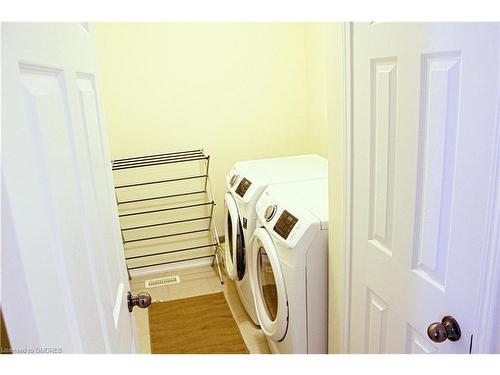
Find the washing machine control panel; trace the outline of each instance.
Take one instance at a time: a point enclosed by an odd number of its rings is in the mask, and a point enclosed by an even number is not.
[[[239,196],[243,198],[245,194],[251,185],[252,183],[247,179],[243,177],[240,182],[238,186],[235,191]]]
[[[285,246],[291,248],[295,247],[298,242],[308,228],[308,226],[301,218],[303,213],[300,211],[293,211],[289,208],[282,205],[265,190],[257,202],[256,209],[258,225],[264,226],[269,232],[272,235]],[[273,215],[269,215],[272,211]]]
[[[286,240],[296,224],[298,220],[296,217],[291,214],[286,210],[284,210],[276,222],[273,228],[276,233]]]

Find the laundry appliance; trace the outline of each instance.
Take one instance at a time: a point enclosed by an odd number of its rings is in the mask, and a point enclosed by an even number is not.
[[[327,353],[328,311],[328,178],[284,184],[269,185],[256,203],[257,227],[251,241],[248,253],[249,263],[249,278],[253,293],[258,320],[273,353]]]
[[[258,199],[268,185],[278,183],[285,183],[322,178],[326,178],[328,174],[328,160],[318,155],[300,155],[296,156],[236,162],[227,175],[226,179],[227,189],[225,196],[225,240],[226,246],[225,267],[229,278],[235,281],[237,290],[243,306],[254,323],[259,325],[255,308],[251,287],[248,279],[247,262],[247,250],[254,231],[257,217],[255,208]]]

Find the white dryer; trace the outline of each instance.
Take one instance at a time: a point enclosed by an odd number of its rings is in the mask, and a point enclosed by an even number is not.
[[[327,353],[328,311],[328,178],[287,184],[277,184],[268,186],[258,201],[256,207],[258,219],[258,226],[252,238],[249,253],[249,273],[257,314],[261,328],[265,334],[272,352],[277,353]]]
[[[227,175],[226,182],[228,191],[225,196],[225,234],[226,250],[225,265],[229,278],[235,280],[238,293],[245,309],[255,324],[259,324],[256,312],[247,269],[247,259],[246,252],[255,229],[256,217],[255,207],[258,199],[268,184],[289,182],[328,177],[328,160],[317,155],[302,155],[297,156],[236,162]]]

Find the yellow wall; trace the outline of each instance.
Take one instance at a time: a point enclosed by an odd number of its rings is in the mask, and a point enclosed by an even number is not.
[[[320,85],[317,75],[322,71],[315,68],[316,60],[322,56],[316,50],[318,43],[310,32],[310,25],[299,23],[266,24],[182,23],[145,24],[141,23],[99,23],[95,25],[98,54],[100,60],[102,93],[111,151],[113,158],[203,147],[211,156],[211,174],[217,202],[216,215],[218,227],[223,230],[223,200],[225,175],[235,161],[308,153],[319,153],[326,156],[326,122],[317,109],[319,99],[310,93]]]
[[[327,52],[335,43],[331,30],[327,29],[333,24],[314,23],[305,25],[306,65],[306,76],[308,99],[308,123],[309,141],[311,145],[317,153],[326,157],[328,156],[328,116],[327,81],[327,77],[329,73],[327,58]]]
[[[325,52],[328,69],[326,75],[326,105],[328,129],[327,143],[329,159],[329,215],[330,219],[329,232],[329,353],[344,353],[345,293],[346,285],[345,274],[346,240],[346,198],[345,185],[347,149],[345,141],[346,137],[345,118],[345,90],[346,78],[344,72],[344,59],[342,46],[343,32],[343,25],[338,23],[325,26]]]

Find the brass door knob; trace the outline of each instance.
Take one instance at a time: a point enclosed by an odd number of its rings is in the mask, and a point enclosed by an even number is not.
[[[129,291],[127,295],[128,308],[129,312],[132,312],[134,306],[137,306],[141,308],[146,308],[150,306],[151,302],[151,296],[149,293],[143,292],[138,293],[137,296],[133,296],[130,291]]]
[[[461,332],[460,327],[457,321],[453,317],[449,316],[445,316],[441,322],[437,322],[430,324],[427,330],[427,334],[432,341],[439,343],[443,342],[446,340],[455,341],[459,340],[461,336]]]

